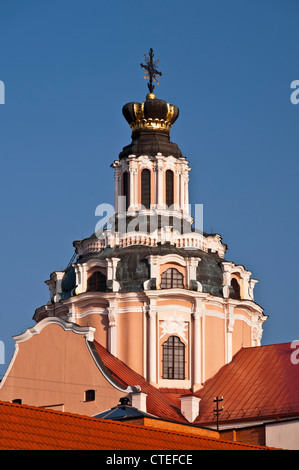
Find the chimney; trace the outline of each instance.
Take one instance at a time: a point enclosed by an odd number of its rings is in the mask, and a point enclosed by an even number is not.
[[[181,405],[181,412],[186,419],[190,422],[192,422],[196,419],[199,414],[199,406],[200,398],[197,397],[192,395],[188,395],[186,396],[182,396],[180,397]]]
[[[141,411],[146,413],[147,411],[146,399],[148,394],[144,392],[140,391],[138,392],[133,392],[129,395],[131,395],[131,405]]]

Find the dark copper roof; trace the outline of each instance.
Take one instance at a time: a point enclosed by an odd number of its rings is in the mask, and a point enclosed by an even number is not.
[[[104,258],[115,257],[121,259],[118,263],[116,274],[116,278],[120,285],[120,292],[138,292],[144,290],[143,284],[150,278],[150,273],[149,264],[147,258],[150,255],[158,255],[177,254],[183,257],[199,257],[201,260],[198,265],[197,272],[197,280],[201,283],[203,291],[210,294],[218,297],[222,297],[223,272],[221,263],[223,259],[219,257],[217,253],[211,253],[196,249],[184,249],[168,244],[165,244],[154,247],[143,245],[135,245],[122,248],[115,247],[113,248],[108,247],[99,253],[90,253],[78,258],[77,262],[84,263],[90,258]]]

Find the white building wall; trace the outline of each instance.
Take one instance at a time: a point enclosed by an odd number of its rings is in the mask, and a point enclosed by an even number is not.
[[[299,450],[299,420],[290,421],[280,422],[268,424],[265,425],[265,432],[266,446],[289,450]]]

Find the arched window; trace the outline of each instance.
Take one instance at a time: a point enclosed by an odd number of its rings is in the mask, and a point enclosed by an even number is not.
[[[95,271],[88,279],[87,287],[87,291],[92,292],[105,292],[106,290],[106,276],[99,271]]]
[[[162,273],[161,279],[161,283],[160,287],[161,289],[178,288],[184,288],[184,278],[183,274],[178,271],[177,269],[173,268],[169,268],[169,269]]]
[[[167,341],[164,342],[162,346],[163,348],[163,379],[185,379],[185,346],[183,342],[176,336],[170,336]]]
[[[236,299],[240,299],[240,286],[238,281],[236,280],[238,279],[233,278],[231,281],[231,286],[233,291],[231,295],[231,298]]]
[[[169,170],[167,170],[165,180],[166,178],[166,204],[168,208],[173,205],[174,201],[174,180],[173,171]]]
[[[124,172],[123,175],[123,196],[125,196],[125,204],[126,210],[128,210],[129,204],[129,176],[127,172]]]
[[[150,207],[151,193],[151,175],[150,170],[146,169],[144,169],[141,174],[141,204],[147,209],[151,208]]]

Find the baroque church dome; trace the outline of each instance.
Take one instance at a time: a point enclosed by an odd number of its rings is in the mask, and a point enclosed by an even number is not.
[[[179,116],[179,107],[157,98],[153,91],[158,72],[150,50],[150,57],[145,66],[149,79],[149,91],[144,101],[131,101],[123,106],[122,113],[131,130],[131,143],[125,146],[110,166],[114,171],[114,204],[109,220],[99,225],[90,237],[74,241],[75,253],[66,270],[53,272],[47,282],[50,292],[50,302],[35,311],[34,319],[38,322],[47,317],[60,317],[80,326],[92,326],[95,330],[95,339],[113,355],[131,367],[157,387],[197,388],[223,365],[229,362],[235,352],[244,347],[260,345],[263,323],[266,319],[262,309],[254,300],[253,290],[257,280],[251,278],[252,273],[243,267],[225,259],[227,248],[219,234],[203,232],[201,209],[195,206],[192,213],[189,201],[189,175],[191,167],[176,143],[170,141],[170,131]]]

